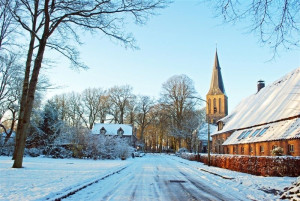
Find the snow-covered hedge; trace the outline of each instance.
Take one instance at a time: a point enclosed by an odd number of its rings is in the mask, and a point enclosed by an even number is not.
[[[211,165],[217,167],[224,168],[236,171],[243,172],[255,175],[268,176],[290,176],[294,177],[300,175],[300,157],[284,156],[257,156],[235,155],[231,155],[211,154]],[[182,154],[181,157],[190,160],[202,162],[208,165],[208,158],[207,154],[203,154],[199,155],[195,154]]]
[[[29,149],[25,149],[25,155],[28,155],[32,157],[37,157],[41,155],[41,150],[40,150],[36,148],[33,148]]]

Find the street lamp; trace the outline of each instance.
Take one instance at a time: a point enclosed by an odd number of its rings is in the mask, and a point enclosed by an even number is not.
[[[210,119],[208,114],[207,116],[208,132],[207,149],[208,147],[208,165],[209,167],[211,162],[210,155]],[[208,110],[209,105],[207,101],[201,98],[197,97],[193,97],[195,96],[189,98],[193,98],[206,102],[207,108]]]

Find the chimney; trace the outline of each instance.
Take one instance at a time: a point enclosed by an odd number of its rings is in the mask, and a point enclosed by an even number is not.
[[[259,80],[257,86],[257,93],[263,88],[265,87],[265,82],[263,80]]]

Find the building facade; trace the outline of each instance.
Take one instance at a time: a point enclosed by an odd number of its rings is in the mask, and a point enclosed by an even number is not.
[[[109,124],[97,123],[93,125],[92,134],[95,135],[100,135],[111,136],[120,137],[127,141],[131,146],[135,147],[136,145],[137,138],[135,129],[130,125],[124,124]]]
[[[283,155],[300,156],[300,81],[300,67],[271,84],[265,87],[263,81],[258,81],[258,91],[254,94],[246,98],[234,109],[232,113],[218,121],[218,131],[211,136],[213,142],[212,149],[213,153],[228,154],[249,155],[258,156]]]

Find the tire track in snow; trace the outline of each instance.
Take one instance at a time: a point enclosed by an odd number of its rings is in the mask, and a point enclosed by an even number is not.
[[[92,185],[84,190],[68,198],[71,200],[91,200],[128,200],[132,201],[137,200],[174,201],[180,201],[184,200],[188,201],[201,200],[237,200],[242,198],[240,197],[236,197],[222,187],[223,183],[217,183],[220,178],[198,170],[193,167],[167,157],[150,154],[142,158],[137,159],[125,170],[119,173],[109,177],[101,181],[99,181],[97,185]],[[215,188],[206,183],[210,182],[218,184]],[[226,189],[230,190],[231,188]]]
[[[118,170],[108,174],[102,177],[91,182],[80,187],[79,188],[73,189],[67,192],[62,195],[56,195],[60,197],[52,198],[46,198],[46,200],[48,200],[61,201],[61,200],[69,197],[86,188],[94,184],[98,183],[98,182],[107,178],[115,174],[119,173],[129,167],[130,165],[123,167],[122,168]]]

